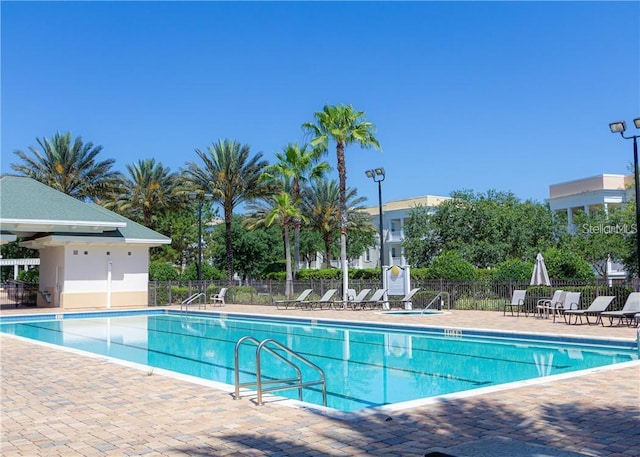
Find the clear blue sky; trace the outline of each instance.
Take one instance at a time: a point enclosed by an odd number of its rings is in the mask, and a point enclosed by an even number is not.
[[[248,145],[268,160],[288,142],[305,140],[300,127],[326,104],[352,104],[376,125],[382,153],[353,146],[347,149],[347,184],[368,198],[368,205],[377,205],[377,186],[363,174],[366,169],[382,165],[388,173],[383,186],[383,201],[426,195],[447,195],[458,189],[513,191],[519,198],[541,201],[548,197],[549,184],[605,173],[627,173],[632,159],[632,143],[608,132],[608,122],[626,119],[630,133],[636,132],[631,121],[640,115],[640,2],[283,2],[2,2],[1,7],[1,123],[2,173],[11,172],[10,164],[18,159],[13,152],[36,144],[36,138],[67,131],[104,147],[101,159],[115,158],[117,170],[140,159],[154,157],[175,171],[197,158],[194,148],[204,149],[218,138],[232,138]],[[335,147],[331,145],[327,160],[335,167]]]

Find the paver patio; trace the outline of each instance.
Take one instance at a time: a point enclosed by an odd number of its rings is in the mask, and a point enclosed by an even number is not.
[[[233,400],[229,393],[180,379],[124,366],[99,357],[89,357],[3,335],[1,335],[1,420],[2,440],[0,450],[2,456],[220,456],[235,455],[264,456],[315,455],[348,456],[369,454],[391,456],[422,456],[436,450],[473,456],[473,443],[483,444],[492,443],[491,456],[509,456],[512,452],[499,443],[514,442],[541,445],[557,454],[570,451],[588,456],[640,456],[640,362],[633,362],[624,368],[598,370],[586,375],[444,401],[385,414],[364,414],[355,419],[345,420],[274,402],[259,407],[248,399]],[[635,339],[638,329],[623,327],[569,326],[541,319],[505,316],[500,312],[459,311],[437,316],[385,316],[368,311],[285,311],[266,306],[228,305],[213,311],[259,313],[396,322],[462,328],[477,328]],[[17,311],[3,310],[3,315]]]

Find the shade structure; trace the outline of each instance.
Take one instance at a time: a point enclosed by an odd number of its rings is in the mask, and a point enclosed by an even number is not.
[[[538,253],[536,257],[536,261],[534,266],[533,273],[531,278],[530,285],[538,285],[551,286],[551,284],[545,263],[542,254]]]

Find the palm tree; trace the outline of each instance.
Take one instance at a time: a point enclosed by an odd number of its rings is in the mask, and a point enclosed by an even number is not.
[[[275,223],[279,224],[282,228],[285,253],[286,279],[285,295],[290,298],[293,294],[293,271],[291,263],[291,255],[289,229],[293,222],[297,220],[301,221],[306,220],[298,208],[299,202],[292,199],[290,192],[283,190],[277,194],[263,199],[263,203],[254,203],[247,206],[254,211],[248,220],[248,225],[251,229],[263,225],[268,228]]]
[[[56,133],[50,140],[43,138],[35,138],[41,150],[29,145],[29,152],[18,150],[14,152],[24,163],[11,163],[11,168],[20,174],[34,179],[66,194],[81,200],[89,200],[97,202],[103,199],[112,199],[119,191],[123,183],[123,177],[121,173],[111,170],[115,161],[111,159],[97,162],[97,156],[102,150],[102,146],[94,146],[91,142],[83,143],[82,138],[78,137],[72,142],[71,132],[62,134]]]
[[[375,125],[365,120],[365,112],[354,110],[353,105],[325,105],[322,112],[315,112],[315,122],[304,123],[302,127],[309,134],[313,136],[310,145],[323,151],[328,151],[328,143],[330,139],[336,143],[337,163],[337,168],[339,176],[340,204],[340,224],[341,264],[343,276],[343,301],[347,300],[348,281],[347,250],[346,242],[347,234],[346,179],[345,149],[349,145],[355,143],[366,149],[371,148],[380,149],[379,141],[374,137]]]
[[[267,163],[262,158],[262,152],[250,157],[250,149],[248,145],[242,145],[236,141],[227,139],[218,141],[207,147],[207,151],[195,150],[203,163],[203,167],[193,162],[187,162],[187,167],[184,173],[186,181],[202,192],[212,193],[214,201],[218,202],[224,209],[226,256],[227,278],[230,282],[233,278],[233,260],[232,223],[233,209],[240,203],[268,195],[274,191],[272,185],[259,179]]]
[[[278,179],[291,180],[291,195],[294,202],[300,201],[301,195],[301,185],[306,184],[309,180],[322,178],[326,172],[330,170],[330,165],[326,162],[319,162],[321,151],[315,149],[311,150],[307,144],[301,146],[296,143],[290,143],[280,152],[275,154],[276,158],[278,162],[267,167],[263,175],[264,179]],[[293,219],[294,229],[294,269],[296,273],[299,267],[300,255],[300,233],[301,221],[298,217]]]
[[[340,202],[340,194],[338,181],[332,180],[317,180],[310,186],[305,188],[302,192],[301,212],[308,222],[310,228],[316,230],[321,234],[325,248],[324,256],[326,269],[331,267],[333,246],[336,234],[339,230],[341,221],[339,208]],[[362,203],[367,199],[363,197],[357,197],[356,189],[348,188],[346,192],[346,202],[349,226],[361,230],[371,230],[359,217],[353,217],[362,207]]]
[[[155,216],[169,209],[180,209],[186,207],[186,199],[178,195],[178,175],[171,172],[169,168],[165,167],[159,162],[152,158],[140,160],[135,164],[130,164],[126,166],[131,179],[127,179],[122,193],[117,196],[113,201],[107,202],[105,206],[131,218],[142,222],[146,227],[155,228]]]

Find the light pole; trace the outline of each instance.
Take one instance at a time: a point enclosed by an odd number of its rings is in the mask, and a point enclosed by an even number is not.
[[[370,169],[365,172],[366,176],[374,180],[378,185],[379,214],[379,225],[380,247],[380,260],[381,282],[381,287],[384,288],[384,270],[383,266],[384,260],[384,247],[383,224],[382,204],[381,183],[385,178],[385,172],[384,168],[380,168]]]
[[[197,273],[197,277],[199,284],[202,280],[202,207],[205,200],[208,201],[212,200],[213,195],[209,193],[204,193],[190,192],[188,195],[190,199],[195,199],[198,203],[198,252]]]
[[[640,135],[625,136],[624,133],[626,129],[626,123],[623,121],[619,121],[608,124],[612,133],[619,133],[625,139],[633,139],[634,165],[635,194],[636,218],[636,243],[637,265],[638,269],[637,274],[640,279],[640,184],[638,166],[638,149],[637,140],[640,136]],[[633,121],[636,128],[640,130],[640,118],[637,118]]]

